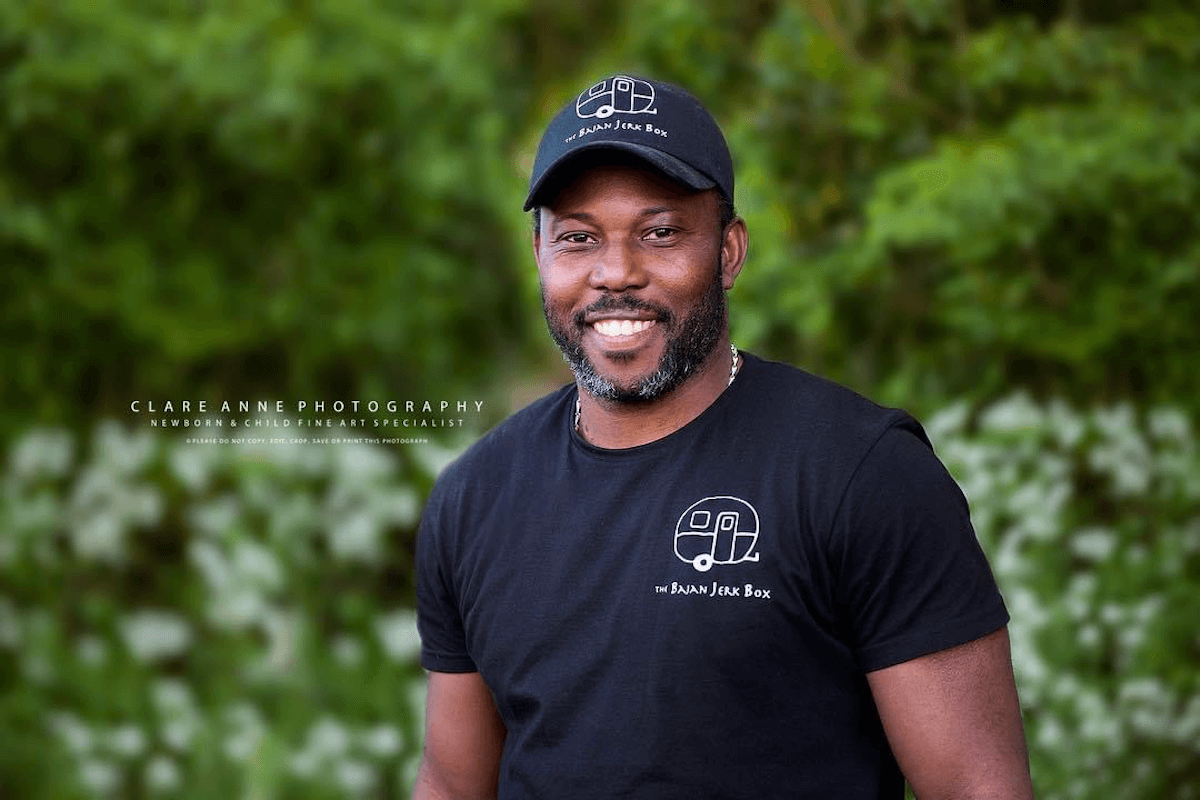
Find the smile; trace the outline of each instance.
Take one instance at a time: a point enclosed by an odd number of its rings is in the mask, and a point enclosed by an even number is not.
[[[655,325],[657,321],[653,320],[606,319],[594,322],[593,327],[596,332],[603,336],[609,337],[628,336],[638,333]]]

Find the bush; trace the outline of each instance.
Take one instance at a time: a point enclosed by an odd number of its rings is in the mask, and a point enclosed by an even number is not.
[[[973,520],[1010,608],[1013,660],[1025,712],[1035,781],[1042,800],[1107,797],[1135,800],[1183,800],[1200,796],[1200,757],[1194,745],[1200,737],[1200,662],[1194,621],[1200,617],[1200,451],[1189,416],[1175,408],[1159,407],[1141,414],[1128,404],[1082,410],[1061,402],[1037,404],[1019,393],[972,414],[961,404],[930,419],[929,434],[971,502]]]
[[[9,451],[0,513],[0,676],[0,783],[13,798],[178,796],[182,798],[400,796],[409,790],[420,748],[424,694],[413,608],[412,542],[421,501],[449,452],[429,444],[402,451],[367,445],[199,445],[105,422],[84,451],[62,430],[41,429],[28,433]]]

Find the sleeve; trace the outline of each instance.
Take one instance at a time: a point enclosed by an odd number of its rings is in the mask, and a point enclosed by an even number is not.
[[[966,498],[926,441],[913,431],[893,426],[882,434],[860,464],[846,490],[831,530],[830,559],[837,578],[835,593],[839,617],[863,671],[876,670],[976,639],[1002,627],[1008,622],[1008,613],[971,523]]]
[[[425,669],[438,672],[461,673],[478,671],[468,652],[460,608],[451,573],[447,568],[448,561],[444,543],[450,533],[440,494],[436,487],[422,514],[416,544],[416,571],[417,623],[421,641],[420,662]]]

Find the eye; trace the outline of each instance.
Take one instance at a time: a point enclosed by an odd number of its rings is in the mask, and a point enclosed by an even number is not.
[[[575,231],[577,232],[567,232],[558,237],[558,241],[562,243],[579,245],[580,244],[587,244],[594,241],[589,233]]]
[[[668,241],[674,238],[678,232],[674,229],[669,227],[658,227],[649,230],[643,238],[649,241],[656,242]]]

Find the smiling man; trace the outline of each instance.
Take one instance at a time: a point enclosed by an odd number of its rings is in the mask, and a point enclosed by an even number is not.
[[[415,792],[417,798],[902,798],[905,778],[921,798],[1030,798],[1032,791],[1006,632],[1007,614],[971,527],[965,501],[913,419],[800,370],[740,352],[729,341],[726,299],[746,260],[748,229],[734,211],[732,161],[720,128],[694,97],[671,84],[618,75],[581,92],[552,120],[539,146],[526,207],[534,212],[533,246],[548,327],[577,381],[526,408],[485,436],[442,475],[423,514],[418,543],[418,595],[423,665],[430,671],[425,751]]]

